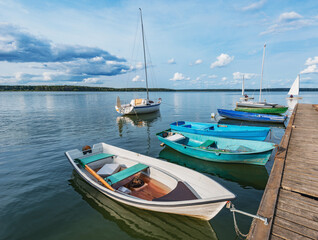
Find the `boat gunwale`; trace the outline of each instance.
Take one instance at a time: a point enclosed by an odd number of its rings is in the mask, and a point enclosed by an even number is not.
[[[227,124],[208,123],[192,122],[186,121],[182,121],[186,123],[182,125],[174,125],[172,124],[180,121],[177,121],[172,123],[171,122],[170,126],[172,125],[174,126],[169,129],[173,129],[173,127],[177,127],[182,128],[188,129],[183,126],[183,125],[190,124],[205,125],[217,126],[218,125],[226,125],[235,128],[242,128],[245,130],[240,130],[243,132],[250,131],[256,131],[256,129],[260,129],[263,131],[270,130],[270,128],[269,127],[253,126],[239,126]],[[207,126],[206,128],[198,129],[192,128],[199,131],[209,131],[208,129],[206,130]],[[219,129],[221,129],[220,132],[228,132],[226,131],[222,131],[222,128]],[[211,130],[212,133],[215,130]],[[239,132],[241,131],[237,131],[235,132]],[[190,129],[192,129],[191,127]]]
[[[269,145],[272,144],[272,148],[266,149],[266,150],[250,152],[215,152],[211,150],[203,149],[198,147],[194,147],[171,141],[167,139],[169,141],[176,144],[192,149],[198,151],[203,151],[209,153],[213,153],[216,155],[226,154],[229,155],[247,155],[263,153],[270,151],[274,149],[275,149],[275,144],[270,142],[261,141],[251,140],[240,139],[230,138],[226,138],[226,139],[242,141],[252,141],[265,143]],[[173,129],[169,129],[160,132],[155,135],[159,138],[166,139],[158,134],[160,134],[164,132],[166,132]],[[221,137],[208,136],[208,137],[220,139],[224,139]],[[182,134],[183,133],[179,131],[173,130],[174,132]],[[195,135],[199,135],[201,134],[197,134]],[[190,133],[185,133],[188,134]],[[169,131],[171,132],[173,131]],[[192,134],[191,132],[190,134]]]

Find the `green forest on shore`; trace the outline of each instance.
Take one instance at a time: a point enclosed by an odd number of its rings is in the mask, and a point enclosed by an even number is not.
[[[79,86],[65,85],[39,85],[35,86],[27,85],[0,85],[0,91],[68,91],[87,92],[91,91],[96,92],[106,92],[110,91],[115,92],[141,92],[146,91],[146,88],[120,88],[98,87]],[[181,91],[185,92],[186,91],[190,92],[192,91],[196,92],[203,91],[219,92],[224,91],[232,91],[234,92],[241,91],[241,89],[179,89],[157,88],[149,88],[149,91],[156,92],[172,92]],[[289,88],[273,88],[269,89],[263,89],[263,91],[275,91],[279,92],[284,91],[289,91]],[[318,88],[301,88],[300,91],[318,91]],[[257,91],[260,89],[247,89],[244,91]]]

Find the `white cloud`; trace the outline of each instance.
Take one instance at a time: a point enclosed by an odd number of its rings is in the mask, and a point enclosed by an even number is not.
[[[183,75],[182,73],[176,72],[173,77],[174,78],[169,79],[172,81],[177,81],[190,80],[190,78]]]
[[[105,61],[105,59],[103,57],[97,56],[93,58],[91,58],[92,63],[93,62],[98,62]]]
[[[144,80],[139,78],[141,77],[138,75],[137,75],[131,80],[134,82],[143,82]]]
[[[222,77],[222,81],[226,81],[227,79],[227,77]]]
[[[260,35],[263,35],[273,33],[279,33],[283,32],[302,28],[307,26],[316,25],[318,24],[317,18],[305,18],[299,14],[293,11],[291,12],[287,12],[283,13],[279,16],[277,20],[273,21],[273,22],[265,31],[260,33]]]
[[[288,22],[297,20],[303,17],[299,14],[293,11],[292,12],[288,12],[282,13],[279,17],[278,21],[281,22]]]
[[[253,73],[246,73],[234,72],[233,75],[233,79],[235,80],[242,79],[243,77],[244,74],[244,79],[249,79],[253,78],[257,76],[257,74]]]
[[[137,69],[142,69],[144,65],[142,62],[138,62],[135,67]]]
[[[176,64],[175,60],[176,59],[172,58],[168,60],[168,64]]]
[[[227,54],[222,53],[221,55],[217,57],[217,61],[213,62],[210,67],[210,68],[214,69],[212,68],[218,67],[222,67],[227,65],[234,60],[234,56],[232,56],[232,57]]]
[[[203,61],[201,59],[197,59],[194,63],[196,65],[201,64]]]
[[[209,75],[208,77],[209,79],[213,79],[217,78],[217,75]]]
[[[84,78],[83,81],[85,83],[94,84],[98,83],[102,83],[102,82],[99,78],[95,78],[94,77],[90,78]]]
[[[315,58],[308,58],[305,63],[305,65],[309,65],[318,64],[318,56],[313,57]]]
[[[318,70],[317,65],[314,64],[307,67],[307,68],[300,72],[302,74],[314,73],[318,73]]]
[[[20,72],[16,72],[18,73],[15,73],[15,79],[19,81],[23,79],[23,77],[24,73]]]
[[[255,2],[249,5],[242,8],[243,11],[247,11],[260,9],[266,2],[266,0],[261,0],[257,2]]]

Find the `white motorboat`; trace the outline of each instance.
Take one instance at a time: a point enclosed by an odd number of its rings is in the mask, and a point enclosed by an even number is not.
[[[106,196],[124,204],[147,210],[174,214],[185,215],[206,220],[213,218],[224,206],[226,202],[235,198],[235,195],[209,177],[190,169],[164,161],[136,153],[103,143],[99,143],[90,148],[86,148],[82,151],[77,149],[71,150],[65,153],[69,161],[78,174],[88,183]]]

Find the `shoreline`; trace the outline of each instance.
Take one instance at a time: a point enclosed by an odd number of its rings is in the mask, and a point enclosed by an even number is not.
[[[70,91],[75,92],[146,92],[146,88],[121,88],[99,87],[76,86],[68,85],[57,85],[53,86],[41,85],[36,86],[14,85],[0,85],[0,92],[11,91],[41,92],[52,91],[57,92],[55,91],[68,92]],[[149,92],[241,92],[241,89],[179,89],[157,88],[149,88]],[[280,92],[288,92],[290,88],[264,88],[263,91]],[[314,92],[318,91],[318,88],[300,88],[300,92]],[[259,91],[259,89],[245,89],[245,92],[252,92]]]

